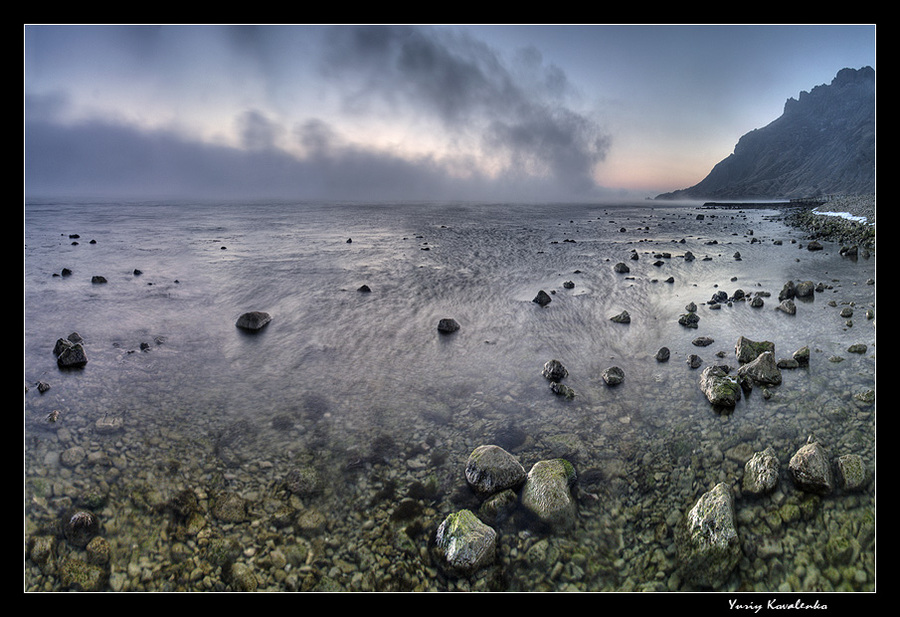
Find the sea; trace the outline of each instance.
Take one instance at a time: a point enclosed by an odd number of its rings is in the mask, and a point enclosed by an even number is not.
[[[859,592],[875,591],[875,254],[844,255],[834,242],[812,252],[804,233],[785,224],[782,211],[765,205],[710,208],[701,203],[662,202],[547,204],[440,202],[141,201],[30,199],[24,204],[24,516],[26,592],[86,588],[62,564],[97,562],[96,591],[132,591],[698,591],[681,571],[674,530],[697,500],[720,482],[732,487],[743,556],[720,591]],[[496,559],[481,571],[464,575],[447,571],[433,549],[436,527],[453,512],[481,507],[465,480],[466,460],[476,447],[503,446],[528,470],[538,461],[563,457],[575,466],[578,518],[574,530],[542,529],[516,511],[490,522],[497,530]],[[778,359],[808,346],[810,365],[782,370],[783,383],[746,392],[733,408],[714,408],[698,386],[701,369],[714,363],[736,368],[735,345],[740,337],[774,343]],[[795,485],[788,469],[792,455],[811,440],[821,444],[835,463],[843,455],[859,455],[871,476],[865,487],[812,496]],[[778,486],[763,497],[741,493],[744,465],[752,454],[772,447],[781,464]],[[109,560],[95,558],[63,535],[66,517],[79,508],[95,513]],[[53,348],[74,332],[81,336],[88,361],[82,368],[60,369]],[[787,282],[814,281],[815,296],[796,299],[795,315],[775,308]],[[551,392],[541,368],[552,359],[565,365],[572,399]],[[266,311],[272,320],[256,333],[235,327],[239,317],[248,311]],[[215,505],[224,494],[237,496],[241,515],[222,514]],[[53,557],[31,556],[35,537],[53,538]],[[624,381],[610,386],[601,376],[610,366],[622,369]],[[678,323],[693,302],[699,319],[696,329]],[[440,319],[454,319],[460,329],[446,335],[436,329]],[[235,549],[227,558],[212,558],[223,542]],[[544,307],[533,301],[542,289],[552,300]],[[662,346],[670,350],[668,362],[655,359]],[[755,294],[765,299],[761,308],[746,301]],[[612,320],[627,311],[629,323]],[[729,300],[710,303],[722,291]]]

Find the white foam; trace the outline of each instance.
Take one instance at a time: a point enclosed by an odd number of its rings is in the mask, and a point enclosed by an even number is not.
[[[827,216],[835,216],[843,218],[849,220],[863,223],[868,225],[867,217],[861,216],[856,216],[851,214],[847,212],[842,212],[820,211],[817,208],[812,211],[816,214]]]

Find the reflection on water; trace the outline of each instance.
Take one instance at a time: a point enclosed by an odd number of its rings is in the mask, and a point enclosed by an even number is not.
[[[526,468],[540,459],[563,455],[575,463],[585,495],[577,537],[543,538],[561,555],[555,576],[523,555],[540,539],[506,529],[504,589],[683,590],[674,561],[671,530],[684,510],[717,482],[737,483],[748,455],[772,445],[784,463],[812,435],[837,455],[856,452],[874,470],[874,405],[859,396],[874,388],[874,322],[864,315],[874,304],[874,258],[849,260],[830,250],[809,253],[773,211],[702,211],[692,207],[524,206],[520,205],[72,204],[28,204],[25,215],[26,532],[46,527],[58,510],[96,489],[107,496],[100,513],[115,554],[110,575],[112,589],[214,589],[230,583],[212,572],[175,577],[175,561],[201,571],[207,536],[236,538],[265,589],[289,589],[311,583],[349,590],[454,589],[463,583],[445,580],[426,559],[427,529],[468,501],[462,472],[467,455],[481,443],[499,443],[517,455]],[[784,590],[874,589],[874,549],[861,522],[874,515],[874,485],[861,494],[828,496],[806,519],[772,522],[800,498],[785,473],[779,490],[767,500],[737,501],[746,557],[734,578],[733,589]],[[754,392],[725,414],[710,408],[686,359],[696,353],[705,364],[734,363],[734,343],[741,336],[774,342],[781,358],[806,345],[814,352],[810,367],[784,371],[784,382],[769,393]],[[148,485],[165,494],[191,487],[206,497],[227,486],[254,503],[253,523],[223,525],[210,516],[204,533],[178,543],[178,559],[157,511],[140,508],[134,494]],[[325,512],[329,533],[274,526],[275,486],[298,463],[314,465],[328,487],[300,503],[300,510]],[[421,532],[368,558],[384,519],[409,498],[407,490],[428,480],[440,489],[416,501]],[[89,363],[82,371],[59,371],[52,355],[54,343],[75,330],[86,340]],[[824,287],[792,317],[773,309],[787,280],[813,280]],[[564,362],[577,397],[569,402],[551,395],[539,370],[552,357]],[[856,550],[850,563],[829,564],[807,544],[838,533],[851,538]],[[705,304],[718,290],[770,293],[762,310],[740,301],[714,311]],[[272,323],[250,336],[233,327],[238,316],[249,309],[270,312]],[[276,546],[310,544],[302,565],[272,566]],[[699,329],[684,328],[676,322],[691,301],[699,305]],[[59,589],[58,577],[37,574],[26,562],[26,578],[45,589]],[[625,370],[625,382],[611,389],[599,375],[614,364]],[[123,418],[123,431],[107,435],[97,431],[99,418]],[[456,318],[462,329],[451,336],[437,335],[436,324],[443,317]],[[72,467],[61,462],[61,453],[78,446],[86,458]],[[542,288],[553,300],[543,309],[531,301]],[[661,345],[673,352],[667,364],[653,359]],[[609,320],[624,310],[632,316],[629,325]],[[404,563],[403,577],[378,562]],[[708,348],[691,344],[701,334],[715,340]],[[867,343],[866,354],[846,353],[853,343]],[[44,418],[55,409],[61,419],[51,426]],[[851,321],[839,314],[847,305],[856,309]],[[51,385],[44,394],[31,387],[39,380]],[[619,261],[630,267],[626,275],[613,271]],[[90,283],[95,274],[106,276],[107,284]]]

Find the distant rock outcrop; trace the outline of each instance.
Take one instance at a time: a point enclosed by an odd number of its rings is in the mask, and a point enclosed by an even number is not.
[[[723,200],[746,199],[783,199],[834,194],[867,194],[875,192],[875,71],[870,66],[858,70],[849,68],[840,70],[830,84],[816,86],[809,92],[801,92],[798,99],[788,98],[781,117],[762,128],[751,131],[740,138],[732,154],[716,165],[705,179],[692,187],[660,195],[656,199],[718,199]]]

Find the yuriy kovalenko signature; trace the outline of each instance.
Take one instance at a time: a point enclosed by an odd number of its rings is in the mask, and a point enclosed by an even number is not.
[[[811,609],[822,609],[827,610],[828,606],[819,602],[818,600],[812,603],[805,602],[799,599],[792,602],[786,602],[773,599],[769,599],[766,604],[755,602],[741,602],[734,599],[729,599],[729,608],[739,610],[749,610],[756,613],[764,609],[771,610]]]

